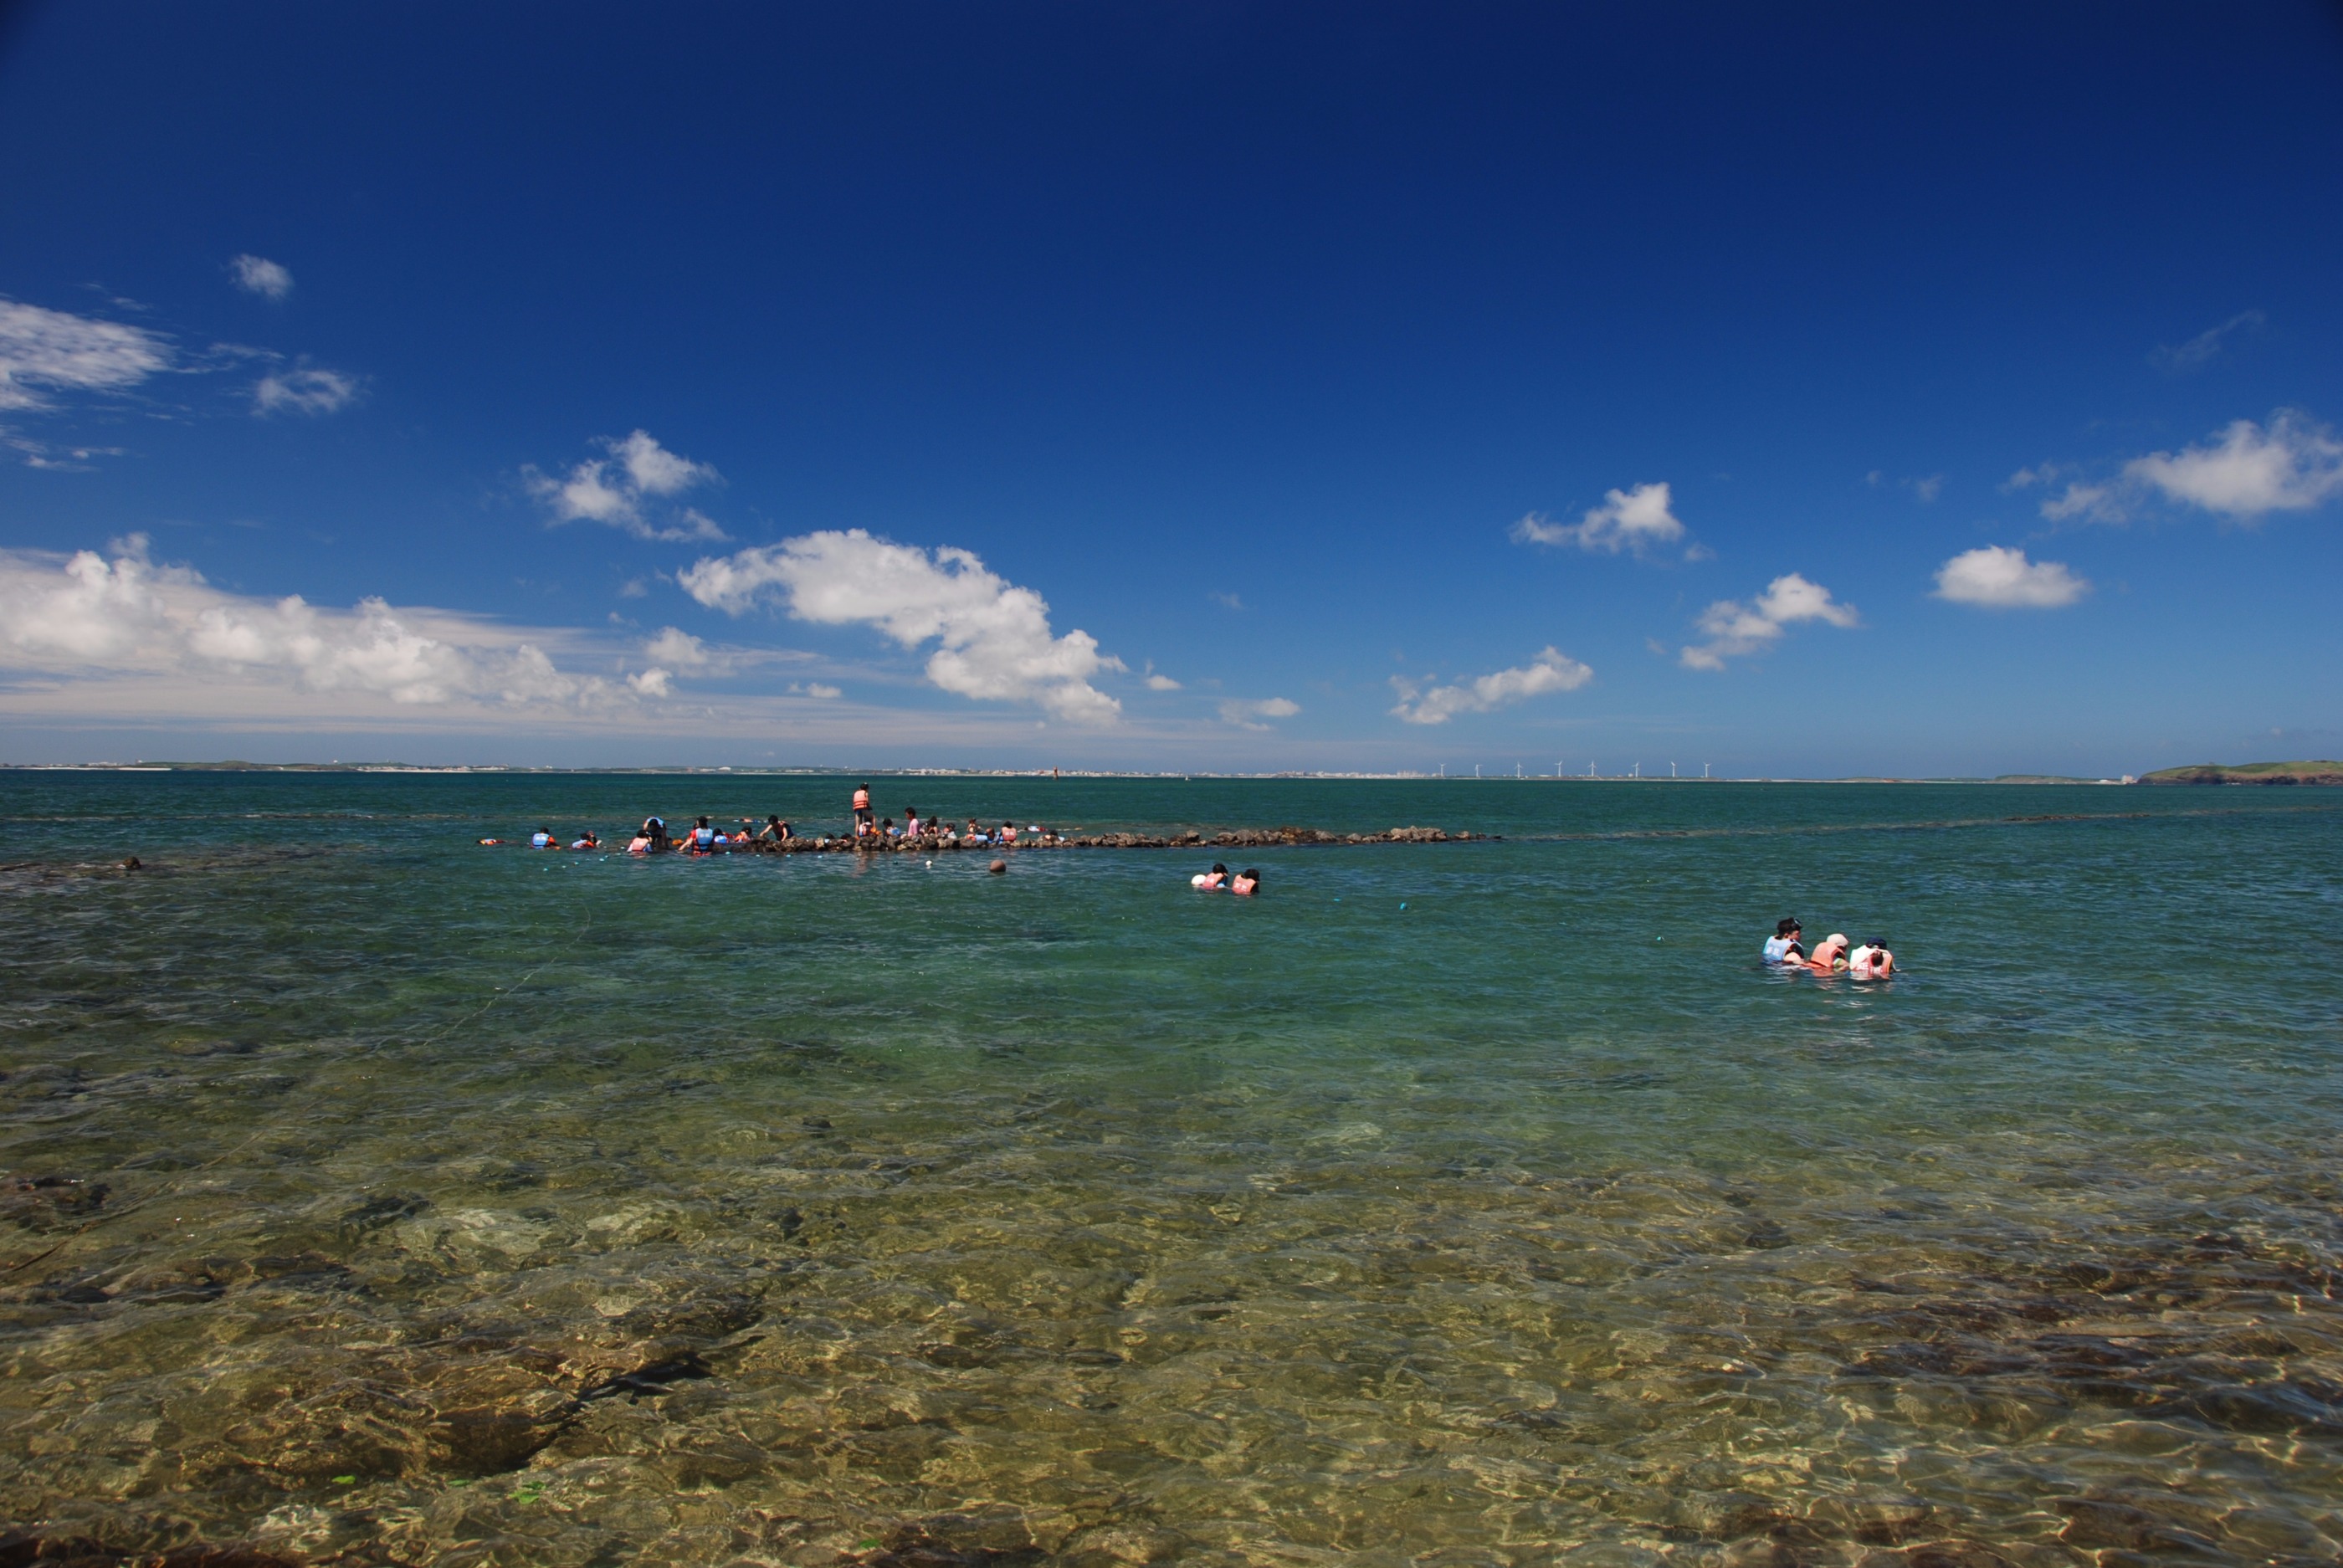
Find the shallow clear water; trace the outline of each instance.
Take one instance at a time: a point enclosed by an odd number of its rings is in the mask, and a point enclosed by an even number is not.
[[[697,813],[838,819],[850,780],[11,774],[0,787],[0,1518],[128,1549],[227,1540],[343,1563],[1342,1563],[2330,1562],[2343,1548],[2343,802],[2323,791],[1650,784],[880,780],[880,803],[1071,828],[1433,825],[1506,834],[1502,843],[1248,851],[1266,882],[1252,903],[1191,892],[1192,851],[1024,851],[996,879],[980,856],[655,860],[478,849],[474,838]],[[1755,950],[1782,913],[1894,946],[1906,972],[1880,988],[1770,977]]]

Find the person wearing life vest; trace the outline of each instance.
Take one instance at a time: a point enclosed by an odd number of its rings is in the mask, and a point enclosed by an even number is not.
[[[530,840],[530,848],[539,849],[556,849],[559,847],[556,838],[548,830],[542,828],[532,834]]]
[[[1237,874],[1229,887],[1233,895],[1251,896],[1256,892],[1260,882],[1260,873],[1256,869],[1248,868]]]
[[[766,824],[756,835],[756,841],[779,844],[789,840],[793,836],[790,825],[775,815],[769,815]]]
[[[1018,830],[1012,822],[1003,821],[995,840],[1005,847],[1014,845],[1017,839]]]
[[[869,786],[865,783],[855,789],[852,798],[852,811],[858,838],[867,836],[870,829],[872,815]]]
[[[1192,886],[1202,891],[1212,891],[1225,890],[1229,874],[1225,865],[1216,862],[1209,872],[1197,874],[1192,878]]]
[[[568,845],[571,850],[592,850],[600,849],[600,841],[589,829],[584,832]]]
[[[711,851],[718,842],[718,836],[710,825],[709,818],[703,815],[698,818],[695,826],[690,829],[688,840],[690,850],[695,853],[707,853]]]
[[[1876,939],[1867,939],[1862,945],[1855,949],[1848,956],[1848,972],[1852,979],[1867,980],[1884,980],[1892,977],[1894,970],[1894,955]]]
[[[1763,960],[1770,966],[1804,961],[1805,952],[1800,940],[1802,927],[1794,916],[1778,920],[1776,935],[1764,943]]]
[[[1825,975],[1845,971],[1847,967],[1848,939],[1843,934],[1834,933],[1825,939],[1805,961],[1807,969],[1815,974]]]

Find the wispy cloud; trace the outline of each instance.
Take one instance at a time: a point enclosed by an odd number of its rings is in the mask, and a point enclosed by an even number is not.
[[[548,506],[553,524],[584,520],[617,528],[635,538],[663,542],[721,542],[729,537],[712,520],[693,508],[660,508],[657,505],[699,486],[721,482],[714,467],[686,458],[669,450],[643,429],[623,437],[599,440],[608,456],[581,461],[560,477],[550,477],[529,466],[522,471],[529,492]]]
[[[277,262],[249,253],[236,256],[228,265],[237,287],[272,301],[282,301],[293,292],[294,281],[289,270]]]
[[[2063,490],[2040,503],[2041,515],[2051,521],[2127,522],[2145,502],[2157,498],[2251,524],[2272,512],[2311,509],[2343,493],[2343,439],[2297,409],[2278,409],[2265,425],[2238,418],[2216,437],[2174,452],[2158,451],[2128,460],[2111,478],[2066,477],[2079,470],[2054,463],[2020,470],[2008,482],[2012,489],[2066,481]]]
[[[2240,333],[2257,333],[2268,323],[2265,314],[2258,309],[2247,309],[2177,346],[2160,345],[2150,356],[2151,361],[2172,374],[2183,374],[2201,367],[2221,355],[2230,339]]]
[[[1989,546],[1966,551],[1946,561],[1936,573],[1935,596],[1951,602],[1988,608],[2056,608],[2075,603],[2089,592],[2091,585],[2061,562],[2029,562],[2023,549]]]
[[[1182,690],[1182,684],[1173,678],[1159,673],[1150,673],[1145,677],[1144,683],[1148,689],[1161,692]]]
[[[1438,725],[1461,713],[1485,712],[1545,693],[1577,689],[1593,678],[1592,668],[1548,646],[1528,665],[1506,668],[1445,686],[1425,688],[1403,677],[1393,677],[1390,681],[1399,700],[1390,712],[1406,722],[1422,725]]]
[[[1609,489],[1603,504],[1585,512],[1578,524],[1556,525],[1539,513],[1527,514],[1513,525],[1512,536],[1516,542],[1557,547],[1572,546],[1585,551],[1618,554],[1624,551],[1644,558],[1655,549],[1674,547],[1685,538],[1686,527],[1673,514],[1671,487],[1666,481],[1635,485],[1631,490]],[[1707,553],[1695,545],[1687,553],[1687,558],[1699,558]]]
[[[1791,625],[1815,620],[1848,629],[1861,624],[1855,607],[1834,600],[1828,589],[1793,572],[1773,579],[1765,591],[1749,603],[1730,599],[1716,601],[1699,616],[1696,625],[1708,642],[1682,648],[1678,660],[1688,668],[1723,670],[1726,658],[1754,655],[1769,649]]]
[[[855,529],[821,531],[719,558],[704,558],[679,575],[679,584],[699,603],[738,617],[768,599],[779,601],[792,617],[817,624],[872,626],[909,650],[935,642],[924,669],[929,681],[944,690],[973,699],[1032,702],[1068,722],[1111,725],[1120,717],[1120,703],[1089,683],[1103,670],[1124,668],[1082,629],[1054,636],[1041,595],[993,574],[973,552],[948,546],[932,551],[888,542]]]
[[[0,299],[0,410],[30,410],[49,407],[53,392],[108,392],[125,390],[174,366],[170,346],[160,336],[136,327]]]
[[[602,678],[563,670],[528,637],[489,621],[442,611],[396,609],[376,598],[346,611],[320,608],[296,596],[269,600],[217,589],[189,567],[155,563],[145,538],[135,536],[114,546],[111,557],[85,549],[68,558],[40,552],[0,550],[0,668],[101,685],[153,682],[243,687],[378,700],[404,708],[595,712],[626,700],[624,689]]]
[[[1243,611],[1247,607],[1238,594],[1232,591],[1213,591],[1208,596],[1212,601],[1232,611]]]
[[[1248,730],[1267,731],[1272,727],[1262,720],[1290,718],[1302,711],[1299,705],[1282,696],[1262,699],[1226,699],[1218,706],[1222,721]]]
[[[337,412],[359,398],[364,384],[356,377],[326,368],[305,366],[265,376],[255,390],[255,413],[264,417],[285,412],[316,417]]]

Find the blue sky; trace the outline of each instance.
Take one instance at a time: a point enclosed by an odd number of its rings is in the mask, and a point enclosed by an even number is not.
[[[1770,774],[2122,773],[2177,762],[2343,753],[2343,22],[2318,5],[1983,7],[1917,20],[1882,7],[1214,6],[16,8],[0,50],[0,759],[394,757],[427,761],[1627,770]]]

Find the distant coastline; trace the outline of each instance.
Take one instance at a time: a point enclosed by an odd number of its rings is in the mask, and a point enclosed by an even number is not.
[[[2188,765],[2117,778],[2024,774],[1939,777],[1855,776],[1827,778],[1777,776],[1680,778],[1644,775],[1513,774],[1463,775],[1414,770],[1386,771],[1292,769],[1256,772],[1050,768],[859,768],[829,764],[794,767],[707,765],[573,768],[490,764],[415,764],[394,761],[265,762],[228,759],[214,761],[191,760],[89,761],[64,763],[0,763],[0,773],[63,771],[540,776],[705,776],[919,779],[934,778],[1199,779],[1338,779],[1455,782],[1628,783],[1652,785],[1721,783],[1955,784],[2048,786],[2211,785],[2343,786],[2343,762],[2323,760]]]
[[[2301,760],[2227,765],[2209,763],[2161,769],[2143,776],[2138,782],[2152,785],[2278,786],[2343,786],[2343,762],[2326,760]]]

